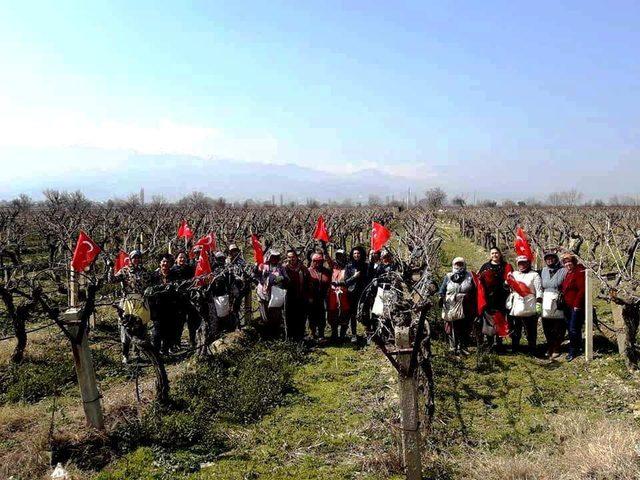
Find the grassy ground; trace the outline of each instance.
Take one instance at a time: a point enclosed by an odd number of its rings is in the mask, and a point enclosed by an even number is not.
[[[460,359],[445,355],[442,343],[435,342],[435,372],[437,387],[437,410],[431,442],[436,452],[432,458],[441,465],[441,478],[476,478],[486,480],[496,478],[638,478],[640,471],[635,445],[640,433],[637,420],[640,396],[638,378],[627,372],[622,361],[604,338],[596,338],[596,360],[588,365],[581,358],[573,362],[550,362],[523,355],[475,355]],[[441,230],[446,239],[443,246],[444,265],[449,264],[454,256],[463,255],[474,270],[488,257],[480,248],[456,234],[455,230],[445,227]],[[624,431],[625,441],[619,438],[619,431]],[[539,331],[539,343],[544,340]]]
[[[310,479],[393,478],[391,471],[399,471],[397,448],[390,427],[395,418],[392,385],[394,381],[391,372],[374,349],[355,350],[350,347],[330,347],[313,353],[309,362],[298,369],[294,382],[297,391],[289,396],[285,405],[277,408],[255,424],[228,426],[227,435],[231,448],[213,461],[206,463],[200,472],[175,478],[220,479]],[[153,456],[149,449],[140,449],[112,466],[109,474],[99,478],[163,478],[161,469],[143,468]]]
[[[640,479],[640,466],[635,444],[640,444],[640,391],[637,378],[625,370],[623,362],[603,338],[596,340],[596,360],[588,365],[581,359],[569,363],[562,361],[553,363],[523,355],[488,355],[457,358],[448,355],[440,338],[433,343],[436,390],[436,411],[433,424],[424,429],[425,448],[423,462],[426,479]],[[186,445],[168,457],[152,445],[138,448],[109,464],[95,480],[120,479],[379,479],[402,478],[398,444],[398,416],[395,374],[387,361],[375,348],[329,347],[313,351],[304,362],[294,366],[291,390],[280,404],[253,423],[231,422],[216,418],[222,447],[208,457]],[[51,397],[33,402],[7,402],[0,407],[0,454],[5,474],[18,474],[15,478],[44,478],[47,470],[48,431],[52,402]],[[57,403],[55,435],[70,438],[84,434],[76,387],[72,382],[62,387]],[[109,420],[133,400],[123,397],[130,389],[117,366],[117,356],[104,363],[101,382]],[[454,229],[443,225],[443,265],[448,266],[454,256],[463,255],[474,270],[486,259],[486,252],[459,236]],[[57,333],[34,334],[29,361],[36,364],[49,347],[63,344]],[[210,430],[211,425],[190,423],[187,411],[182,418],[197,433]],[[92,472],[71,466],[73,478],[91,478]],[[180,431],[167,429],[168,440],[185,434],[183,424],[176,424]],[[180,365],[174,367],[174,379],[187,371]],[[25,462],[34,456],[38,462]]]

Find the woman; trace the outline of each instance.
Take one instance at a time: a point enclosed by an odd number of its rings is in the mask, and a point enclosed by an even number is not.
[[[388,307],[396,300],[396,294],[392,288],[397,283],[398,279],[393,273],[399,270],[399,265],[395,260],[392,252],[388,248],[383,248],[378,252],[371,251],[370,256],[368,280],[372,283],[375,288],[371,289],[367,298],[362,300],[367,302],[371,307],[368,323],[365,325],[367,333],[367,342],[370,342],[371,334],[377,330],[381,320],[390,320],[389,316]]]
[[[310,278],[308,321],[312,337],[317,340],[324,340],[326,321],[326,302],[328,298],[328,293],[332,279],[332,271],[323,265],[325,258],[322,252],[314,252],[311,257],[311,264],[308,270]]]
[[[512,352],[518,352],[523,326],[525,328],[529,351],[530,355],[535,355],[537,339],[537,330],[538,318],[542,311],[542,285],[540,275],[535,271],[531,269],[531,261],[525,256],[520,256],[516,258],[518,270],[510,274],[508,280],[513,289],[508,300],[512,345]]]
[[[309,283],[310,279],[308,270],[299,259],[298,253],[294,249],[290,249],[286,252],[287,260],[285,268],[289,283],[286,298],[285,318],[287,329],[288,337],[295,340],[302,340],[304,336],[307,310],[309,299]]]
[[[502,340],[499,334],[501,329],[506,337],[508,330],[508,326],[506,326],[506,317],[507,313],[506,302],[509,293],[509,289],[506,282],[508,273],[513,272],[513,267],[503,259],[502,251],[498,247],[494,246],[490,249],[490,260],[482,265],[478,273],[478,277],[483,287],[486,301],[486,305],[484,314],[487,318],[487,328],[483,328],[491,346],[500,345]]]
[[[467,331],[475,312],[473,308],[474,301],[473,296],[474,285],[471,273],[467,271],[465,259],[457,256],[452,263],[452,271],[446,274],[440,287],[439,293],[442,310],[442,317],[445,322],[445,329],[449,342],[449,351],[457,355],[469,355],[465,348],[466,344]]]
[[[366,261],[366,253],[364,247],[357,246],[351,249],[350,256],[350,260],[347,264],[345,270],[345,282],[347,286],[349,302],[351,306],[350,315],[350,327],[352,338],[352,343],[357,343],[357,315],[358,305],[362,293],[368,283],[368,275],[369,265]]]
[[[572,253],[565,253],[562,257],[562,261],[563,265],[566,269],[566,275],[562,283],[561,288],[564,297],[565,309],[565,318],[568,326],[570,346],[568,355],[566,356],[567,361],[572,361],[576,356],[580,355],[581,350],[582,332],[582,326],[584,322],[585,286],[585,267],[578,263],[577,257]]]
[[[176,278],[171,268],[174,262],[174,257],[168,253],[159,256],[159,266],[153,273],[151,277],[150,288],[145,292],[149,299],[152,324],[152,332],[151,337],[153,345],[164,355],[168,354],[170,349],[179,346],[180,339],[176,338],[177,324],[179,320],[178,297],[176,292],[172,285]]]
[[[255,266],[254,276],[258,282],[256,291],[258,296],[259,304],[259,309],[264,333],[270,336],[276,336],[280,334],[284,325],[283,316],[285,295],[289,280],[285,269],[281,264],[280,260],[281,258],[280,253],[274,250],[269,250],[265,256],[265,263]]]
[[[542,312],[542,324],[544,333],[547,340],[548,348],[546,354],[548,358],[555,359],[560,356],[560,348],[565,334],[566,326],[564,318],[564,311],[557,306],[559,294],[559,289],[563,282],[566,274],[566,270],[562,265],[555,249],[545,251],[544,256],[545,265],[541,272],[541,278],[543,291]]]
[[[344,250],[337,250],[335,254],[335,261],[330,261],[330,265],[332,269],[331,281],[331,285],[328,291],[327,304],[327,320],[331,328],[331,340],[336,343],[339,334],[340,341],[344,340],[349,322],[350,314],[350,306],[345,278],[346,256]]]
[[[196,333],[200,324],[200,316],[188,297],[188,295],[181,295],[181,299],[179,303],[179,316],[176,326],[177,330],[176,334],[177,338],[181,338],[185,323],[187,324],[189,335],[189,341],[192,347],[196,347]],[[177,255],[175,264],[171,268],[176,281],[180,282],[193,279],[195,271],[195,266],[189,259],[185,250],[180,250]]]

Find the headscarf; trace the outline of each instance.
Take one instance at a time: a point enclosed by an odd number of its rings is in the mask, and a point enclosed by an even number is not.
[[[463,257],[455,257],[452,262],[452,271],[451,280],[456,283],[461,283],[466,277],[467,272],[466,271],[466,263]],[[458,263],[462,263],[462,266],[460,267],[457,266]]]

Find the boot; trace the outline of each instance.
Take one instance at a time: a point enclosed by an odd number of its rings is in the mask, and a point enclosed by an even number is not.
[[[340,338],[340,339],[341,344],[344,340],[346,336],[347,328],[348,328],[347,325],[341,325],[340,328],[340,334],[339,332]]]
[[[336,325],[332,325],[331,328],[331,342],[333,343],[337,342],[338,338],[338,326]]]

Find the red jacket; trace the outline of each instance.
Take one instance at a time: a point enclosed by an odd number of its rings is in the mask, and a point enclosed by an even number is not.
[[[584,309],[585,301],[585,267],[579,263],[572,271],[567,273],[561,287],[567,307],[574,308]]]

